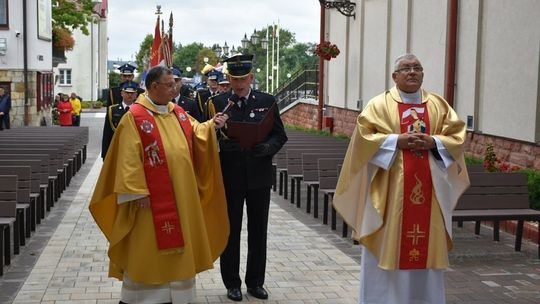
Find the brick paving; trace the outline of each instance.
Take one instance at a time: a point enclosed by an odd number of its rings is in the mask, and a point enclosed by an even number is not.
[[[99,154],[103,114],[83,113],[81,124],[92,126],[87,162],[46,219],[0,279],[0,303],[118,303],[121,283],[107,277],[107,243],[88,212],[88,203],[102,163]],[[272,197],[268,243],[268,257],[266,286],[269,292],[269,300],[261,301],[244,294],[244,302],[277,304],[332,303],[357,303],[360,254],[359,248],[322,223],[321,219],[316,219],[274,193]],[[524,243],[523,252],[513,252],[513,236],[501,233],[501,242],[492,242],[489,228],[483,228],[480,236],[473,235],[470,224],[463,228],[455,228],[455,247],[451,254],[451,267],[446,275],[447,303],[540,303],[540,260],[536,259],[536,246],[530,243]],[[216,268],[197,275],[197,303],[233,303],[226,298],[219,272],[219,263],[215,263]],[[245,266],[245,247],[242,252],[242,265]]]

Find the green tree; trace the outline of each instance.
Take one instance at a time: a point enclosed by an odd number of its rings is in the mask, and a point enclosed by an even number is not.
[[[120,74],[113,72],[115,71],[110,71],[108,76],[109,80],[109,88],[111,88],[119,86],[120,82]]]
[[[201,69],[197,69],[197,57],[199,53],[204,47],[202,43],[194,42],[193,43],[183,46],[179,44],[175,50],[173,56],[173,64],[181,69],[186,77],[192,77],[198,71]],[[186,70],[187,66],[191,68],[191,72]]]
[[[94,22],[92,17],[94,4],[93,5],[93,0],[79,0],[75,1],[71,0],[52,0],[52,24],[53,28],[58,27],[66,29],[72,32],[73,30],[80,29],[83,34],[89,35],[88,25],[92,22]]]
[[[282,27],[279,32],[279,45],[280,69],[279,82],[280,86],[286,83],[287,79],[287,74],[293,74],[298,71],[306,69],[315,66],[319,58],[313,55],[314,43],[296,43],[295,34]],[[239,48],[240,52],[245,53],[254,54],[254,66],[255,76],[259,84],[259,89],[266,90],[266,61],[267,50],[262,48],[261,39],[266,38],[268,30],[268,54],[269,60],[272,60],[272,50],[274,51],[274,56],[277,56],[277,51],[278,47],[277,42],[272,25],[259,30],[255,30],[255,34],[259,36],[259,43],[254,45],[249,43],[246,49]],[[269,64],[269,75],[271,75],[271,67]],[[246,35],[248,40],[252,37]],[[274,48],[272,49],[272,44],[274,44]],[[256,72],[258,68],[260,71]]]
[[[204,67],[206,63],[204,62],[204,58],[208,58],[208,64],[215,66],[219,61],[215,54],[211,49],[207,47],[202,47],[204,48],[200,49],[197,55],[196,62],[196,71],[194,72],[200,72]]]
[[[141,72],[146,69],[146,68],[148,64],[150,53],[153,41],[154,40],[153,35],[149,34],[147,34],[141,43],[139,47],[139,49],[135,56],[135,62],[137,65],[139,73],[140,72]]]

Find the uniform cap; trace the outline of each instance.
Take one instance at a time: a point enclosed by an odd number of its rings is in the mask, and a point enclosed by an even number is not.
[[[174,79],[178,79],[182,77],[182,72],[179,68],[173,67],[172,69],[173,77]]]
[[[136,92],[138,88],[138,87],[137,83],[129,81],[126,81],[122,83],[121,86],[122,91],[131,92]]]
[[[120,70],[121,74],[128,75],[133,75],[136,68],[136,67],[128,63],[127,63],[117,68]]]
[[[215,80],[217,81],[222,73],[221,73],[217,71],[214,70],[208,73],[208,80]]]
[[[252,61],[253,59],[253,55],[236,55],[224,60],[227,64],[227,73],[232,77],[236,78],[243,77],[247,75],[251,72],[253,65]]]

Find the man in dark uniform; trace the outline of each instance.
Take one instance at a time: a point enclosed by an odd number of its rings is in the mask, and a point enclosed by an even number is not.
[[[217,80],[220,72],[213,70],[207,73],[207,87],[204,89],[197,90],[197,101],[199,108],[199,110],[202,115],[203,122],[207,120],[211,117],[208,112],[208,100],[213,96],[219,94],[218,88],[218,84]]]
[[[120,103],[122,101],[122,97],[121,93],[122,89],[122,85],[127,82],[131,82],[135,84],[137,88],[137,93],[136,97],[145,91],[140,87],[138,83],[133,81],[134,76],[134,72],[136,67],[128,63],[126,63],[118,68],[120,71],[120,83],[118,87],[113,87],[109,89],[109,92],[106,105],[109,106]]]
[[[122,117],[129,109],[135,100],[137,96],[137,91],[138,85],[134,82],[125,81],[122,85],[121,91],[122,101],[107,108],[107,113],[105,118],[102,141],[102,152],[101,156],[104,159],[108,150],[111,141],[115,131]]]
[[[222,73],[218,78],[218,90],[221,94],[230,90],[230,83],[227,77],[227,76]]]
[[[199,109],[195,101],[186,96],[186,89],[189,90],[189,86],[182,84],[182,71],[176,67],[172,67],[173,76],[175,83],[175,96],[172,101],[172,102],[177,104],[181,106],[188,114],[200,122],[203,122],[200,114]],[[189,97],[189,92],[187,92],[187,93]],[[184,91],[184,95],[182,94]]]
[[[230,99],[233,103],[226,112],[230,117],[228,121],[259,122],[272,110],[274,111],[273,127],[265,139],[251,148],[242,148],[236,140],[227,137],[227,130],[223,130],[222,137],[220,141],[220,157],[227,200],[230,226],[230,234],[228,244],[220,259],[222,279],[227,290],[227,295],[229,299],[236,301],[242,301],[241,286],[242,282],[239,275],[240,261],[240,240],[244,201],[246,202],[248,222],[248,254],[245,281],[248,293],[259,299],[268,299],[268,292],[264,289],[267,243],[267,230],[271,187],[272,183],[272,158],[288,140],[277,108],[274,96],[254,90],[250,87],[254,77],[251,72],[253,55],[236,55],[226,60],[228,67],[228,76],[232,90],[216,96],[210,99],[209,106],[210,114],[224,111]]]

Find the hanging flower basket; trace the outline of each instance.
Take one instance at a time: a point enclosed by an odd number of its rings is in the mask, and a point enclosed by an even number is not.
[[[321,57],[326,60],[331,60],[332,58],[336,58],[340,53],[340,51],[336,44],[332,44],[328,41],[326,41],[320,44],[317,44],[316,48],[314,52],[317,56]]]
[[[75,42],[71,32],[68,30],[64,28],[60,27],[54,27],[52,32],[53,40],[53,47],[57,49],[66,50],[72,50],[74,46]]]

